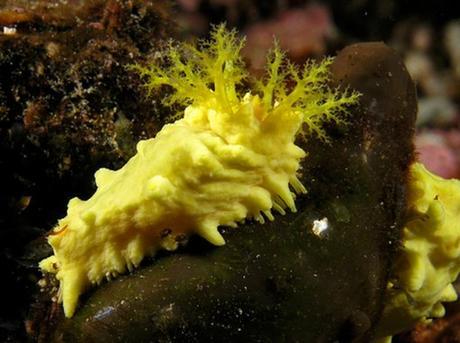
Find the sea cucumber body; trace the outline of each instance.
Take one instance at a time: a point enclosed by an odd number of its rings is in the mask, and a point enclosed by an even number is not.
[[[97,190],[91,198],[86,201],[75,198],[69,202],[67,216],[60,220],[55,230],[48,238],[55,254],[41,262],[41,269],[55,274],[60,283],[60,290],[66,316],[71,317],[76,309],[79,295],[92,284],[99,283],[103,278],[117,275],[138,265],[145,256],[152,255],[159,249],[175,250],[180,240],[194,233],[198,233],[214,245],[221,245],[225,243],[217,228],[222,225],[236,226],[238,222],[250,217],[264,222],[264,217],[273,220],[272,209],[282,213],[286,207],[295,212],[294,195],[290,187],[296,192],[306,192],[296,177],[301,159],[305,156],[304,151],[293,143],[302,122],[302,115],[291,112],[279,117],[264,116],[259,106],[258,98],[248,95],[233,115],[217,112],[210,107],[187,107],[184,118],[164,127],[155,138],[138,142],[137,153],[119,170],[100,169],[95,174]]]
[[[410,207],[408,213],[408,219],[402,234],[403,246],[396,263],[395,273],[388,287],[388,298],[379,329],[379,336],[389,336],[395,332],[401,331],[419,321],[444,316],[445,309],[442,303],[456,301],[458,297],[453,284],[460,274],[460,181],[455,179],[447,180],[429,172],[421,163],[414,163],[411,167],[409,195]]]

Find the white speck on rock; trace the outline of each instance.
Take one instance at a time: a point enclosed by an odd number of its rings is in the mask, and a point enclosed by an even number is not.
[[[8,35],[12,35],[16,34],[17,30],[15,27],[8,27],[4,26],[3,29],[3,34]]]
[[[312,232],[317,236],[321,238],[323,237],[326,232],[329,228],[329,222],[327,217],[325,217],[320,220],[314,220],[313,223]]]

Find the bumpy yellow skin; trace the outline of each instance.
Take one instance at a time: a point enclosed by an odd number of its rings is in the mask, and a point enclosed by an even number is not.
[[[391,335],[411,327],[418,321],[443,316],[445,312],[442,302],[455,301],[458,297],[452,284],[457,278],[460,272],[460,180],[446,180],[431,173],[420,163],[414,163],[411,168],[409,188],[409,217],[403,232],[403,249],[398,258],[392,281],[388,287],[388,297],[383,316],[378,328],[378,336],[387,338],[382,341],[391,341]]]
[[[123,273],[133,265],[137,266],[145,256],[154,254],[160,247],[173,251],[177,246],[176,238],[196,232],[217,246],[225,243],[217,229],[219,225],[236,226],[238,222],[246,218],[254,218],[263,222],[263,215],[272,221],[271,209],[275,208],[281,213],[286,206],[295,211],[294,198],[288,184],[301,193],[305,190],[296,177],[300,160],[306,153],[292,142],[302,120],[301,115],[284,116],[281,126],[279,119],[271,117],[261,121],[258,117],[261,113],[258,97],[247,96],[235,117],[218,113],[211,108],[190,106],[186,109],[184,118],[164,127],[155,138],[139,142],[136,155],[122,168],[116,171],[101,169],[96,174],[97,192],[85,202],[75,198],[69,202],[67,216],[59,221],[58,232],[49,237],[49,243],[54,247],[55,255],[42,262],[40,267],[52,273],[57,265],[57,277],[60,281],[65,312],[67,316],[73,315],[78,296],[89,284],[100,282],[104,276]]]
[[[75,312],[80,294],[90,286],[137,266],[145,256],[152,255],[159,249],[175,250],[179,241],[194,233],[199,234],[213,244],[222,245],[224,240],[218,231],[219,226],[237,226],[237,222],[253,218],[261,222],[266,218],[273,220],[272,209],[283,214],[286,207],[295,212],[294,194],[306,191],[297,178],[300,162],[306,153],[294,143],[297,133],[314,133],[323,138],[322,123],[326,121],[342,121],[338,115],[346,106],[356,102],[357,94],[333,90],[326,86],[328,59],[320,64],[307,64],[302,72],[285,61],[281,52],[276,47],[269,58],[266,78],[254,81],[254,91],[239,92],[236,87],[246,76],[239,53],[242,45],[235,32],[228,32],[221,25],[212,32],[212,41],[203,43],[200,50],[184,43],[180,49],[171,47],[167,54],[169,67],[152,64],[147,68],[138,66],[133,67],[147,80],[147,88],[152,91],[163,85],[171,86],[174,91],[171,96],[164,99],[165,104],[179,103],[187,105],[182,118],[164,127],[155,138],[139,142],[136,154],[119,171],[101,169],[95,173],[97,191],[87,202],[74,198],[69,202],[67,216],[60,220],[48,240],[55,254],[39,263],[43,271],[55,273],[60,283],[60,299],[63,303],[66,317],[71,317]],[[292,89],[288,92],[285,85],[287,79],[294,83]]]

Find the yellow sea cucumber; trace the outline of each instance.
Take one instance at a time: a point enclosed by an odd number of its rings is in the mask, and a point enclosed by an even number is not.
[[[277,45],[269,56],[266,77],[250,81],[240,56],[243,40],[239,40],[235,31],[228,32],[222,25],[213,29],[210,42],[203,42],[197,47],[185,43],[168,49],[165,62],[161,66],[154,63],[146,67],[133,66],[147,81],[146,85],[151,92],[164,85],[172,87],[173,92],[163,100],[167,104],[179,103],[187,106],[181,119],[164,126],[155,138],[142,141],[137,144],[137,154],[118,170],[99,169],[95,175],[97,190],[91,198],[85,201],[75,198],[69,201],[67,216],[60,220],[48,240],[55,254],[39,263],[42,270],[55,274],[60,283],[60,299],[63,303],[66,317],[71,317],[75,311],[80,294],[91,285],[136,267],[145,256],[154,254],[159,249],[175,250],[179,241],[195,232],[217,246],[225,243],[217,228],[222,225],[234,227],[241,221],[251,217],[260,222],[273,219],[272,210],[283,214],[286,208],[295,212],[295,194],[307,191],[297,177],[300,161],[306,154],[294,141],[298,133],[315,134],[326,140],[321,125],[327,121],[342,121],[340,114],[347,106],[356,102],[358,93],[331,89],[327,85],[329,58],[320,63],[309,63],[301,70],[287,62]],[[243,80],[254,83],[252,90],[244,89]]]
[[[413,326],[417,321],[444,316],[445,310],[441,302],[456,301],[457,294],[452,284],[457,278],[460,272],[460,180],[445,180],[427,171],[421,163],[414,163],[411,167],[409,185],[409,199],[408,219],[403,232],[403,247],[396,264],[392,279],[388,286],[387,299],[382,319],[378,327],[377,333],[379,337],[386,337],[382,341],[391,341],[391,335]]]

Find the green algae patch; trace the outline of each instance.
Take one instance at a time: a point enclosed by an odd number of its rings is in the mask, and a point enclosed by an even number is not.
[[[239,222],[249,219],[260,221],[274,220],[273,212],[284,214],[286,209],[296,212],[295,195],[307,191],[298,178],[300,162],[306,154],[295,142],[296,136],[302,134],[306,137],[312,133],[327,141],[323,128],[325,122],[342,122],[346,107],[357,102],[358,93],[327,87],[329,58],[319,63],[307,63],[302,70],[287,62],[277,46],[268,57],[266,76],[260,80],[252,80],[253,89],[245,89],[241,82],[248,77],[239,54],[243,44],[234,31],[228,32],[223,25],[214,28],[210,42],[203,42],[197,47],[186,44],[171,47],[164,53],[166,65],[132,66],[145,78],[148,90],[152,92],[162,86],[170,86],[174,92],[164,98],[164,103],[170,105],[178,104],[186,105],[182,118],[163,127],[156,137],[138,142],[137,153],[120,170],[101,169],[95,173],[97,189],[93,196],[85,201],[75,198],[69,202],[67,216],[60,220],[48,240],[55,254],[40,263],[41,270],[55,274],[60,283],[59,298],[63,303],[66,317],[71,317],[75,312],[80,294],[89,287],[138,266],[145,256],[152,256],[160,249],[173,250],[190,235],[199,234],[214,245],[224,245],[225,241],[218,230],[219,226],[237,227]]]
[[[409,184],[409,205],[407,222],[403,231],[403,246],[396,263],[393,276],[388,285],[387,300],[382,319],[378,328],[378,337],[385,337],[384,341],[391,341],[390,336],[412,326],[418,321],[425,321],[430,319],[444,316],[445,312],[442,302],[448,302],[457,300],[457,294],[452,284],[457,278],[460,272],[460,180],[446,180],[431,173],[420,163],[414,163],[411,168]]]

